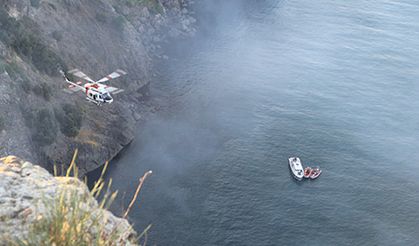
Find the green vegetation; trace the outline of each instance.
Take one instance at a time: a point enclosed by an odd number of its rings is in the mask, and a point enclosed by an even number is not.
[[[40,0],[30,0],[31,6],[37,8],[40,6]]]
[[[45,83],[42,83],[38,85],[33,87],[32,89],[35,94],[39,96],[42,96],[45,100],[49,101],[52,95],[52,91],[50,87]]]
[[[160,13],[160,14],[164,12],[163,6],[161,4],[158,0],[126,0],[128,5],[132,6],[141,4],[146,6],[150,9],[149,10],[155,13]]]
[[[125,18],[121,15],[115,17],[114,18],[113,16],[110,22],[111,28],[112,26],[115,30],[123,32],[126,22]],[[102,13],[98,13],[95,15],[95,19],[99,22],[106,24],[109,22],[109,17]]]
[[[67,104],[67,103],[62,105],[62,110],[56,109],[54,110],[55,114],[55,116],[60,125],[60,129],[63,134],[68,137],[73,137],[77,136],[81,127],[82,123],[83,113],[80,107],[76,106],[77,105]]]
[[[16,63],[14,62],[9,63],[5,64],[5,69],[9,75],[11,79],[15,80],[19,78],[22,73],[20,69]]]
[[[57,31],[52,32],[52,36],[55,40],[59,42],[60,41],[62,40],[63,36],[63,32],[61,31],[55,30]]]
[[[106,18],[105,14],[101,13],[97,13],[95,16],[95,19],[100,22],[103,23],[107,23],[107,16]]]
[[[58,55],[56,54],[46,46],[39,42],[35,41],[35,36],[28,35],[28,38],[18,39],[14,45],[16,50],[22,50],[22,54],[26,56],[31,58],[33,65],[39,70],[49,75],[58,75],[58,67],[64,68],[65,67],[64,63]]]
[[[24,92],[28,93],[32,90],[31,84],[28,78],[22,70],[18,65],[18,64],[14,62],[4,63],[0,60],[0,73],[6,71],[12,80],[16,81],[20,87]]]
[[[20,86],[22,90],[26,93],[29,93],[31,91],[32,87],[30,82],[28,78],[25,75],[25,79],[24,77],[20,82]]]
[[[6,71],[5,66],[4,60],[0,58],[0,74],[4,73]]]
[[[34,112],[29,110],[22,110],[23,116],[24,116],[26,125],[31,129],[32,135],[32,140],[41,146],[49,145],[52,144],[56,137],[57,133],[57,128],[54,117],[52,112],[46,108],[44,108]]]
[[[3,117],[1,115],[0,117],[0,132],[5,129],[5,121]]]
[[[112,26],[118,31],[119,31],[123,32],[126,21],[124,17],[120,15],[116,17],[112,20]]]
[[[0,29],[2,30],[0,33],[0,40],[1,40],[12,48],[20,55],[31,61],[34,66],[40,71],[50,75],[58,75],[58,66],[65,70],[66,70],[66,66],[62,59],[46,45],[37,33],[37,25],[27,17],[17,20],[9,16],[5,10],[0,8]]]

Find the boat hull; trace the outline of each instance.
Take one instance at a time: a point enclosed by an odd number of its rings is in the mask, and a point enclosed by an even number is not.
[[[300,181],[304,178],[302,177],[300,177],[294,174],[292,170],[291,169],[291,173],[294,178],[299,181]]]
[[[306,167],[304,170],[304,173],[303,177],[307,179],[310,178],[310,177],[312,173],[312,169],[310,167]]]
[[[296,180],[300,181],[303,179],[304,173],[303,167],[302,167],[300,159],[297,157],[290,157],[289,160],[289,167],[292,175]]]
[[[321,170],[316,173],[311,175],[310,174],[310,179],[312,179],[312,180],[317,178],[321,175],[322,171]]]

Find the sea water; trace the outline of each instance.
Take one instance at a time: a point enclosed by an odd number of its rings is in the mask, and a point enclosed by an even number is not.
[[[163,107],[138,130],[135,141],[112,165],[108,176],[113,178],[114,188],[125,194],[116,202],[118,209],[127,205],[142,174],[150,168],[154,173],[146,182],[138,200],[129,217],[139,232],[152,223],[148,238],[149,245],[418,245],[419,239],[419,2],[411,0],[343,1],[321,0],[277,1],[271,0],[255,1],[204,1],[195,5],[199,28],[197,35],[189,40],[166,44],[169,59],[158,65],[158,75],[151,89],[152,95]],[[305,166],[320,166],[324,173],[316,180],[294,181],[290,174],[287,161],[288,156],[299,156]]]

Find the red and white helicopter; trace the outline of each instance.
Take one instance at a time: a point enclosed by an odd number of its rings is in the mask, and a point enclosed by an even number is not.
[[[127,74],[124,70],[118,69],[112,73],[103,78],[99,80],[95,81],[90,78],[78,69],[74,69],[67,72],[67,73],[86,81],[88,82],[83,85],[82,81],[74,82],[70,81],[62,70],[59,72],[64,76],[65,80],[69,85],[67,89],[63,90],[71,94],[76,92],[81,91],[86,94],[86,99],[90,102],[100,105],[107,103],[112,103],[113,99],[111,93],[114,95],[124,91],[125,90],[117,88],[102,84],[103,83]]]

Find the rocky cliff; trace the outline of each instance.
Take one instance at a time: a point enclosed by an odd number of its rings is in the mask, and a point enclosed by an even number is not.
[[[38,235],[41,239],[48,237],[48,230],[38,230],[34,236],[33,231],[34,225],[50,215],[52,210],[56,210],[57,198],[60,198],[60,194],[77,194],[78,203],[69,203],[68,216],[80,209],[90,216],[97,216],[101,218],[100,223],[87,226],[88,230],[80,232],[80,235],[91,237],[86,240],[96,240],[95,237],[100,236],[105,237],[114,234],[112,241],[115,245],[128,245],[135,244],[137,234],[132,228],[127,220],[116,217],[110,212],[100,207],[97,202],[92,196],[84,183],[80,182],[77,178],[67,177],[54,177],[46,170],[38,166],[22,160],[13,156],[9,156],[0,159],[0,244],[5,245],[22,240],[33,243],[29,245],[40,245],[36,243]],[[89,223],[89,217],[84,222],[78,221],[75,223]],[[66,227],[64,223],[60,230],[65,230]],[[102,229],[97,228],[99,225],[103,225]],[[46,242],[40,242],[44,245],[49,244]],[[41,235],[46,232],[47,235]]]
[[[53,164],[68,164],[76,147],[79,151],[80,167],[81,174],[96,168],[107,160],[112,159],[121,149],[132,141],[135,123],[144,119],[146,115],[154,110],[154,106],[147,100],[148,92],[148,85],[152,79],[152,67],[154,57],[159,54],[160,43],[170,36],[180,36],[193,32],[194,19],[187,12],[189,1],[183,0],[0,0],[0,155],[17,155],[36,163],[44,163],[43,166],[50,170]],[[58,73],[59,69],[67,70],[74,68],[79,68],[96,80],[118,68],[128,71],[127,76],[111,84],[124,89],[124,93],[116,95],[114,103],[100,107],[86,102],[82,94],[69,95],[62,90],[66,85]]]

